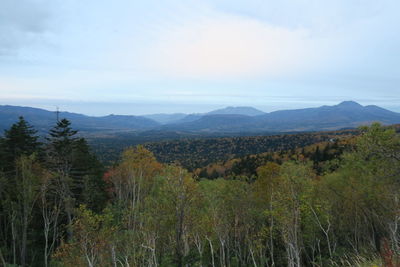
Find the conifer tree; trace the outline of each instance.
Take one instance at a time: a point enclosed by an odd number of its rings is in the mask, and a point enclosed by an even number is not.
[[[71,123],[66,119],[61,119],[63,120],[58,121],[55,127],[49,131],[49,135],[51,136],[45,139],[49,142],[48,147],[48,157],[51,168],[63,174],[68,176],[71,170],[73,157],[73,150],[75,142],[78,139],[74,136],[78,133],[70,127]]]
[[[75,136],[78,132],[70,127],[71,123],[66,119],[63,119],[59,121],[49,133],[50,137],[46,138],[48,142],[47,149],[47,162],[50,169],[56,173],[58,188],[58,196],[62,201],[67,221],[67,232],[69,241],[72,237],[72,227],[73,213],[76,203],[76,199],[73,190],[76,185],[74,180],[71,176],[74,146],[77,139]]]
[[[67,230],[69,240],[72,236],[71,228],[74,210],[79,204],[86,203],[88,207],[97,210],[101,210],[106,199],[106,195],[104,189],[104,181],[102,180],[103,170],[102,166],[95,156],[90,153],[89,147],[85,139],[76,136],[78,131],[72,129],[71,122],[66,119],[60,119],[57,123],[49,132],[47,152],[47,160],[49,168],[56,173],[58,181],[58,188],[59,196],[63,203],[65,214],[67,218]]]
[[[95,155],[91,153],[90,148],[87,142],[84,138],[78,138],[75,142],[73,153],[71,176],[75,179],[78,186],[74,192],[79,204],[85,203],[85,205],[92,210],[99,211],[103,209],[107,198],[105,191],[105,183],[103,179],[104,168]]]
[[[37,131],[21,116],[18,122],[14,123],[10,128],[11,129],[5,131],[4,138],[0,144],[2,147],[1,152],[1,169],[6,172],[14,172],[15,168],[15,162],[20,156],[25,155],[29,155],[39,151],[40,147],[40,143],[38,141]]]

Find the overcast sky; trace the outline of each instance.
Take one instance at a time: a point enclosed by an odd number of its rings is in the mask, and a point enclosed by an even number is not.
[[[400,112],[400,1],[396,0],[218,0],[35,0],[0,0],[0,104],[22,105],[65,110],[93,115],[116,114],[138,114],[168,112],[201,112],[226,106],[253,106],[266,111],[333,104],[345,100],[354,100],[364,104],[375,104]]]

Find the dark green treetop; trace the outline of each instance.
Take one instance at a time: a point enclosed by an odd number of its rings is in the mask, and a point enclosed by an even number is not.
[[[12,171],[14,168],[16,159],[23,155],[30,155],[40,150],[40,143],[38,140],[37,131],[20,115],[19,121],[15,123],[11,126],[9,130],[5,130],[4,138],[0,144],[2,148],[1,151],[2,166],[1,166],[4,171]]]

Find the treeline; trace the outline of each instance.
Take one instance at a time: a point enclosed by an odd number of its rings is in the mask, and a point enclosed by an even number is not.
[[[306,159],[288,159],[281,162],[269,161],[255,168],[256,176],[236,175],[213,179],[201,179],[179,166],[159,163],[153,153],[142,146],[127,149],[122,155],[121,160],[104,174],[92,154],[86,148],[84,140],[75,138],[75,133],[64,120],[57,123],[44,143],[39,146],[32,130],[23,119],[12,127],[25,129],[25,138],[12,138],[11,128],[2,140],[2,157],[6,158],[0,185],[0,225],[1,229],[0,262],[6,266],[211,266],[367,266],[371,265],[398,266],[400,253],[400,136],[394,130],[376,124],[363,129],[350,148],[325,162],[333,161],[336,167],[319,173],[314,162]],[[18,140],[23,140],[18,146],[10,149]]]

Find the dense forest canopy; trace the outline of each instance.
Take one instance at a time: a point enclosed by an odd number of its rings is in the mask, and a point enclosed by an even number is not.
[[[261,151],[246,157],[238,151],[238,156],[217,162],[207,161],[197,169],[193,165],[190,171],[175,164],[160,163],[152,152],[143,146],[126,148],[118,162],[109,168],[105,168],[91,151],[85,139],[78,137],[69,120],[58,120],[44,141],[40,142],[34,129],[22,117],[0,138],[0,265],[5,266],[204,266],[369,266],[377,265],[396,266],[400,263],[400,137],[395,129],[377,124],[360,129],[360,135],[343,140],[318,139],[315,145],[308,141],[301,145],[287,146],[286,139],[280,140],[280,149]],[[219,145],[203,139],[204,151],[213,160],[213,153],[218,153]],[[166,143],[163,149],[167,152],[180,145]],[[298,144],[304,138],[300,135],[294,138]]]
[[[89,138],[88,141],[95,153],[104,164],[111,165],[119,159],[120,155],[126,147],[142,144],[147,149],[151,151],[156,156],[157,160],[163,163],[178,163],[183,167],[189,170],[204,167],[208,164],[232,159],[249,155],[275,151],[284,151],[299,148],[320,142],[332,140],[346,139],[359,133],[358,129],[321,132],[274,134],[269,133],[247,136],[243,133],[237,133],[241,136],[226,136],[200,135],[184,133],[178,134],[154,132],[149,135],[141,136],[129,134],[122,134],[111,137]]]

